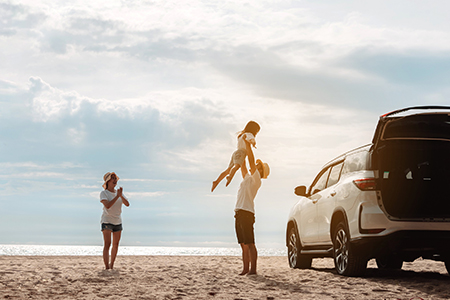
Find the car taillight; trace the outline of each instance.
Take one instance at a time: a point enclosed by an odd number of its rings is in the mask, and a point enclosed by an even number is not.
[[[360,190],[365,191],[376,190],[376,180],[373,178],[362,178],[364,179],[359,179],[353,180],[353,182]]]

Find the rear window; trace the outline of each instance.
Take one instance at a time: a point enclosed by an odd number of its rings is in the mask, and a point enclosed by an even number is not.
[[[430,114],[426,115],[415,115],[392,120],[387,123],[382,134],[382,139],[432,139],[439,140],[441,139],[450,140],[450,116],[447,114]]]
[[[357,171],[366,170],[368,169],[368,152],[366,151],[361,151],[349,155],[346,157],[342,171],[342,174],[344,174]]]

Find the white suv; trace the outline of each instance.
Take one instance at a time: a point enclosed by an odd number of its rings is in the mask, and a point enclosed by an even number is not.
[[[312,258],[333,257],[337,274],[349,276],[358,276],[364,273],[368,260],[375,258],[378,268],[400,269],[404,261],[412,262],[419,257],[443,261],[450,274],[450,107],[429,106],[407,108],[389,113],[380,117],[372,143],[343,154],[326,164],[317,175],[308,190],[305,186],[300,186],[295,189],[295,194],[301,197],[290,211],[287,227],[286,241],[289,263],[292,268],[311,268]]]

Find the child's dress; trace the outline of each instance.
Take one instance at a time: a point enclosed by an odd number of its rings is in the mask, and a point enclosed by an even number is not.
[[[236,164],[240,166],[244,163],[246,155],[247,155],[245,141],[249,142],[254,147],[256,148],[256,142],[255,138],[253,134],[246,132],[248,133],[243,133],[239,138],[238,136],[237,150],[233,153],[229,164],[229,168],[231,168]]]

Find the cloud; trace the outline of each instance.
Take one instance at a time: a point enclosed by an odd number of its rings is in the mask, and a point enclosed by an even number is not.
[[[35,117],[35,121],[39,121],[46,122],[53,118],[56,118],[65,114],[71,114],[75,112],[80,105],[79,95],[75,93],[66,93],[52,87],[39,78],[31,77],[30,80],[31,84],[30,91],[34,93],[32,106],[33,108],[33,116]]]
[[[152,168],[158,165],[166,165],[159,173],[168,175],[171,170],[180,170],[180,166],[198,165],[206,163],[201,156],[194,155],[194,159],[186,161],[181,153],[188,152],[196,153],[194,149],[210,140],[215,138],[218,132],[225,132],[227,127],[223,125],[221,119],[228,115],[221,110],[221,105],[216,106],[214,102],[195,90],[181,95],[171,92],[162,92],[150,93],[138,98],[117,100],[97,99],[90,98],[73,91],[65,91],[54,87],[38,77],[31,77],[29,86],[22,89],[11,83],[4,85],[16,89],[6,91],[13,99],[16,95],[27,95],[18,101],[6,101],[4,106],[14,105],[21,112],[19,118],[11,118],[10,126],[2,128],[3,142],[7,147],[0,148],[3,158],[14,166],[30,161],[46,166],[51,162],[62,163],[74,161],[81,161],[88,167],[86,171],[91,171],[113,160],[131,158],[129,167],[147,164]],[[137,178],[145,181],[148,177]]]
[[[433,53],[422,51],[411,51],[407,53],[383,50],[373,51],[363,49],[350,54],[338,62],[342,66],[360,71],[382,79],[392,84],[407,85],[431,90],[447,86],[447,79],[450,74],[450,56],[446,53]]]
[[[36,29],[42,35],[33,37],[44,52],[48,50],[60,54],[63,64],[68,59],[88,60],[98,58],[105,61],[105,68],[112,71],[111,62],[126,59],[136,63],[137,72],[148,78],[150,82],[188,87],[217,84],[227,80],[244,88],[261,97],[283,99],[300,102],[370,110],[387,106],[394,100],[405,94],[416,103],[422,99],[441,99],[445,97],[431,90],[408,93],[407,83],[418,82],[435,84],[445,81],[445,57],[436,60],[436,51],[447,51],[450,45],[443,42],[433,50],[431,40],[447,41],[445,32],[427,30],[410,30],[403,28],[386,28],[370,22],[365,13],[351,12],[344,15],[343,19],[330,22],[320,19],[318,10],[282,4],[250,2],[245,5],[238,3],[210,4],[199,1],[194,5],[169,3],[161,4],[151,2],[135,3],[121,2],[122,7],[106,6],[99,10],[98,3],[85,6],[78,5],[52,13],[47,9],[34,7],[52,21],[39,23]],[[47,120],[58,111],[66,108],[66,103],[62,97],[35,99],[42,108],[40,116]],[[5,5],[4,10],[10,15],[19,8]],[[88,66],[76,66],[78,72],[89,73]],[[123,76],[119,79],[131,85],[139,84]],[[204,17],[202,23],[191,17],[193,13]],[[425,48],[430,50],[418,56],[413,52]],[[31,7],[22,6],[21,10],[31,10]],[[104,90],[111,90],[105,81]],[[158,74],[148,68],[163,71]],[[181,13],[182,6],[189,13]],[[442,74],[435,72],[435,68],[442,70]],[[98,76],[108,77],[106,73]]]
[[[11,36],[17,33],[23,29],[32,29],[39,25],[43,23],[47,17],[43,12],[36,12],[32,11],[30,7],[25,5],[16,4],[8,3],[0,3],[0,20],[2,20],[2,25],[0,28],[0,35]]]

